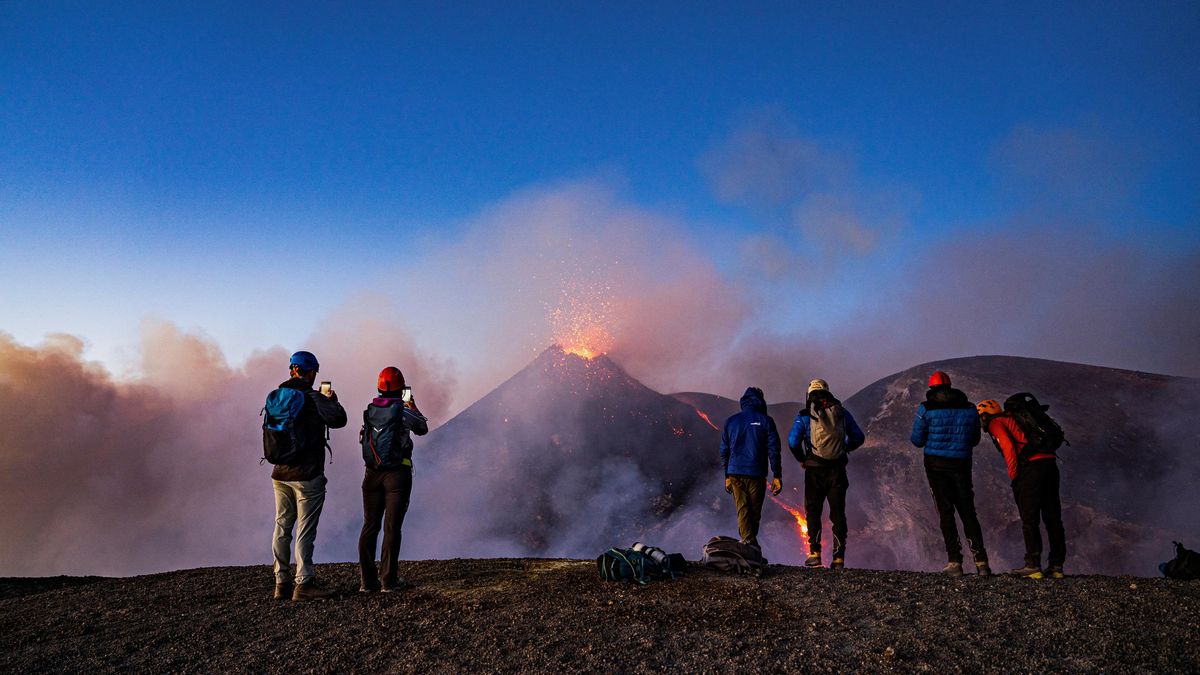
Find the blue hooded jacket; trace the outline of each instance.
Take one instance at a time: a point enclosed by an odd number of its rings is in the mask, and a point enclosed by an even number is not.
[[[913,424],[910,440],[915,447],[924,447],[925,455],[954,459],[971,460],[973,447],[979,443],[981,438],[981,425],[977,410],[964,393],[947,385],[931,387],[927,394],[927,401],[919,406]]]
[[[769,464],[774,477],[781,478],[781,442],[774,419],[766,414],[767,407],[761,390],[750,386],[740,400],[741,412],[730,417],[725,423],[721,443],[721,457],[726,476],[733,475],[766,478]]]

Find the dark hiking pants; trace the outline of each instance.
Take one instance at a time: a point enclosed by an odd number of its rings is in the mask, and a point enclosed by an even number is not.
[[[1011,484],[1022,523],[1025,546],[1025,565],[1040,568],[1042,549],[1042,541],[1039,525],[1039,520],[1045,524],[1049,548],[1048,566],[1061,568],[1066,558],[1065,532],[1062,521],[1059,489],[1060,475],[1056,460],[1047,459],[1030,462],[1021,467],[1017,477]]]
[[[759,546],[757,538],[761,517],[761,512],[765,497],[766,482],[765,478],[757,477],[737,476],[731,476],[734,500],[737,512],[737,517],[739,536],[744,543]]]
[[[975,562],[987,562],[987,556],[980,523],[975,509],[971,467],[970,459],[959,462],[932,459],[926,456],[925,470],[939,518],[948,561],[961,563],[963,559],[955,514],[957,512]]]
[[[847,533],[848,529],[846,515],[846,496],[849,484],[845,466],[805,468],[805,506],[808,531],[808,545],[809,553],[820,553],[822,549],[822,515],[824,503],[828,499],[833,540],[833,559],[844,558]]]
[[[366,469],[362,485],[364,516],[358,547],[362,586],[369,588],[379,588],[381,577],[383,585],[396,585],[398,578],[397,562],[401,544],[401,530],[410,499],[412,484],[412,472],[406,468],[391,470]],[[375,549],[382,522],[383,540],[380,555],[380,569],[377,577],[375,563]]]

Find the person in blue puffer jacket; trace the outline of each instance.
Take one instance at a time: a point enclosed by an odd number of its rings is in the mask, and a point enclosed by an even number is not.
[[[740,537],[743,542],[758,547],[757,537],[765,493],[768,465],[774,477],[771,484],[772,494],[777,495],[782,491],[781,442],[775,422],[767,413],[767,407],[762,390],[756,387],[748,387],[740,400],[741,412],[727,419],[722,435],[720,451],[725,475],[725,490],[734,496]]]
[[[989,576],[990,572],[981,529],[974,503],[972,475],[972,450],[981,440],[981,425],[977,410],[962,391],[952,388],[949,377],[944,371],[935,371],[930,378],[926,401],[919,406],[913,423],[910,440],[915,447],[924,448],[924,467],[939,517],[948,560],[943,572],[953,576],[961,576],[963,557],[954,515],[958,513],[973,556],[978,576]]]

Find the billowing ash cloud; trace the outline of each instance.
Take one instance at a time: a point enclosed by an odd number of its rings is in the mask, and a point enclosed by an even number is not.
[[[147,323],[143,330],[143,377],[131,382],[115,382],[105,370],[82,360],[83,342],[71,336],[51,336],[41,347],[22,346],[0,333],[0,388],[11,393],[0,435],[0,531],[0,575],[44,575],[70,573],[127,574],[164,569],[268,561],[274,508],[268,465],[260,466],[261,434],[259,414],[266,392],[287,378],[288,351],[277,347],[253,356],[241,368],[229,366],[213,342],[163,323]],[[379,363],[401,365],[431,415],[445,416],[451,381],[436,363],[411,351],[399,329],[345,315],[340,330],[314,342],[324,370],[354,377],[336,385],[345,397],[353,428],[334,433],[330,491],[355,496],[362,473],[353,421],[372,392]],[[324,551],[343,559],[360,510],[359,499],[331,499],[320,535]],[[374,336],[376,340],[355,340],[353,335]],[[333,343],[321,350],[325,337]]]

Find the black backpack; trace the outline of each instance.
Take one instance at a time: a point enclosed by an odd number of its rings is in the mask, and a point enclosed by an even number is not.
[[[1028,443],[1027,448],[1030,452],[1039,452],[1053,454],[1065,443],[1069,446],[1062,429],[1057,422],[1046,413],[1049,405],[1041,405],[1033,394],[1026,392],[1021,392],[1008,397],[1003,404],[1004,411],[1010,414],[1026,437]]]
[[[1176,548],[1176,556],[1173,560],[1160,564],[1159,568],[1163,575],[1169,578],[1183,580],[1191,580],[1200,579],[1200,553],[1188,549],[1178,542],[1173,542]]]
[[[373,469],[393,469],[403,467],[412,468],[411,456],[413,445],[410,434],[404,424],[405,405],[401,403],[380,407],[373,403],[368,405],[363,414],[363,426],[360,431],[360,439],[365,467]]]

